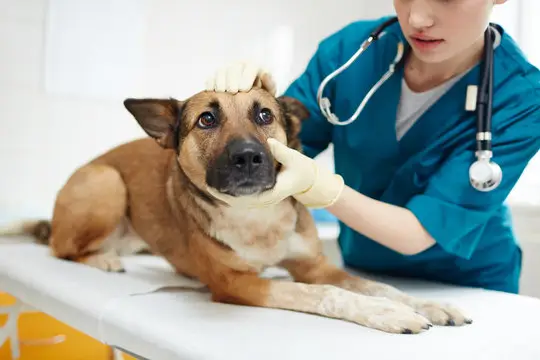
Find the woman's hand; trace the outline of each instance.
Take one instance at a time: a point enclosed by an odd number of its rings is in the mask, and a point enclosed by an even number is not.
[[[205,88],[207,91],[226,92],[234,93],[241,92],[246,92],[250,90],[254,87],[259,87],[269,92],[275,97],[276,91],[276,85],[272,77],[268,71],[254,63],[246,62],[235,62],[219,69],[205,81]]]
[[[270,206],[278,203],[291,195],[309,208],[324,208],[330,206],[338,199],[344,187],[344,182],[341,176],[321,167],[312,159],[270,137],[268,143],[274,158],[283,165],[283,169],[277,176],[276,184],[273,189],[255,195],[243,196],[232,196],[221,193],[211,188],[207,189],[212,195],[232,206],[243,206],[249,208]]]
[[[291,195],[309,208],[325,208],[342,222],[351,228],[378,243],[402,254],[411,255],[422,252],[435,244],[434,240],[410,210],[370,198],[345,185],[342,177],[319,166],[315,161],[295,150],[290,148],[274,139],[267,139],[272,153],[277,161],[283,164],[283,170],[278,174],[275,188],[256,195],[242,196],[236,197],[220,193],[213,188],[207,189],[212,195],[230,205],[235,207],[256,208],[268,206],[278,203]]]

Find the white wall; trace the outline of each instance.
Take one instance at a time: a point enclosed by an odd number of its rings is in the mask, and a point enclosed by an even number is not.
[[[169,96],[186,97],[202,89],[205,78],[218,67],[232,60],[247,57],[266,61],[283,85],[301,71],[321,38],[356,19],[387,14],[392,11],[392,1],[341,0],[329,7],[327,2],[307,0],[275,0],[270,2],[203,0],[197,1],[170,0],[0,0],[0,119],[2,126],[0,134],[0,167],[3,171],[0,181],[0,222],[21,216],[49,216],[56,192],[75,167],[109,147],[144,134],[121,104],[124,98],[134,96]]]

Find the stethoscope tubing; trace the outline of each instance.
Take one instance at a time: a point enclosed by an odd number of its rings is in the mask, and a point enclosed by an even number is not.
[[[492,155],[492,144],[491,127],[493,88],[493,77],[494,35],[493,24],[489,24],[484,35],[484,48],[480,76],[479,87],[471,85],[468,89],[466,106],[467,110],[476,112],[477,121],[476,142],[476,161],[470,166],[470,182],[478,191],[491,191],[500,184],[502,177],[502,171],[498,165],[491,161]],[[331,111],[331,103],[329,99],[323,96],[324,89],[330,81],[350,66],[368,47],[385,34],[384,29],[398,21],[398,17],[392,17],[384,22],[372,31],[368,37],[348,61],[325,77],[319,86],[317,93],[317,99],[321,112],[330,123],[339,126],[345,126],[356,120],[371,97],[394,72],[397,65],[402,59],[404,52],[404,46],[402,41],[398,41],[397,53],[388,70],[368,92],[351,117],[343,122]],[[469,98],[469,90],[473,90],[475,99]],[[485,176],[486,172],[489,172],[489,176]],[[471,99],[472,104],[468,104]]]

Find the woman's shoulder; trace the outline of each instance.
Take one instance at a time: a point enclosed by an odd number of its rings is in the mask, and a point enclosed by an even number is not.
[[[540,103],[540,69],[528,59],[526,55],[520,47],[509,34],[504,33],[501,39],[500,45],[495,49],[494,64],[494,74],[496,91],[506,90],[507,94],[519,93],[532,101],[536,104]]]
[[[320,46],[328,48],[337,46],[344,48],[352,47],[357,48],[366,40],[369,35],[375,28],[391,18],[393,16],[383,16],[381,17],[357,20],[346,24],[340,28],[331,33],[320,41]]]
[[[530,61],[516,42],[507,34],[503,34],[500,44],[496,49],[494,59],[494,84],[493,105],[494,109],[493,120],[493,130],[530,129],[530,136],[540,136],[540,69]]]

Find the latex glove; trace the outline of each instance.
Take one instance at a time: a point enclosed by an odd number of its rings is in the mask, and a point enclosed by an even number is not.
[[[277,176],[276,184],[274,188],[257,195],[233,196],[221,193],[211,188],[207,189],[212,195],[230,205],[249,208],[265,207],[276,204],[290,196],[295,198],[306,206],[312,208],[324,208],[330,206],[339,198],[344,186],[344,182],[341,176],[319,166],[314,160],[270,137],[268,143],[271,151],[276,160],[283,165],[283,169]]]
[[[276,92],[276,86],[272,77],[268,71],[254,63],[245,61],[241,62],[236,62],[218,69],[213,75],[206,80],[205,85],[205,89],[208,91],[214,91],[236,93],[240,91],[246,92],[250,90],[254,87],[259,87],[266,90],[275,96]]]

